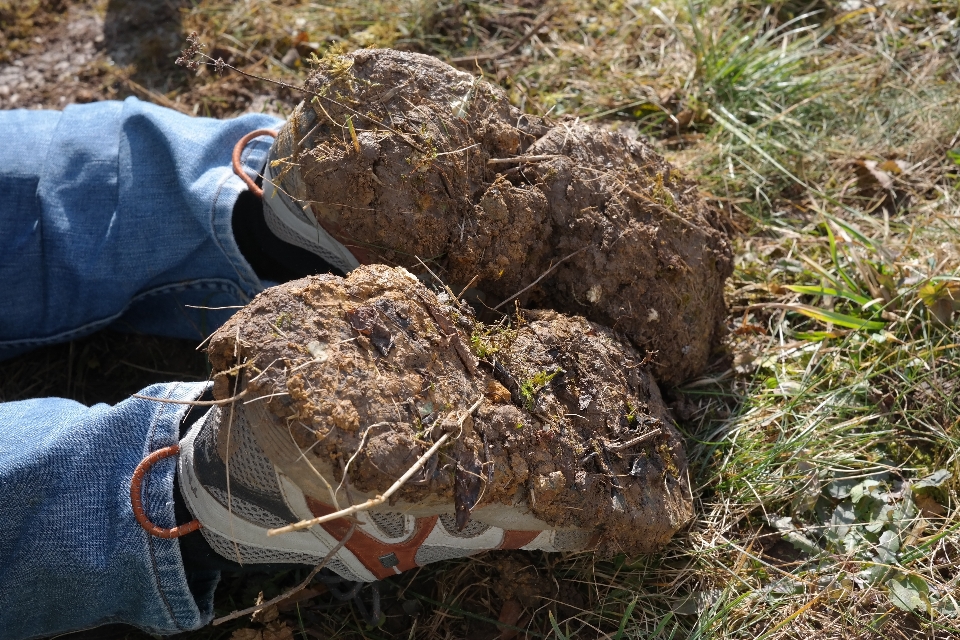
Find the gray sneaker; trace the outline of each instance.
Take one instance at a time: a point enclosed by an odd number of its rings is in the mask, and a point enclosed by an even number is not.
[[[238,403],[233,407],[214,407],[192,427],[181,442],[178,470],[181,490],[189,510],[201,524],[200,531],[212,549],[224,557],[243,565],[293,563],[318,565],[345,536],[352,525],[345,517],[303,530],[270,536],[269,530],[335,512],[330,498],[309,496],[272,463],[255,438],[249,421],[270,419],[266,412],[255,409],[260,403],[244,406]],[[406,504],[402,510],[387,508],[356,513],[357,529],[325,566],[349,581],[370,582],[437,561],[468,556],[492,549],[519,549],[553,551],[576,551],[590,548],[595,541],[588,531],[577,529],[553,529],[520,507],[487,514],[484,520],[498,520],[507,526],[494,526],[475,517],[463,530],[458,530],[452,502],[421,508]],[[298,449],[287,452],[294,461],[307,462]]]
[[[264,129],[251,132],[238,141],[233,152],[233,170],[247,185],[250,191],[262,199],[264,219],[270,231],[280,240],[311,252],[346,274],[369,260],[363,247],[343,238],[339,229],[325,228],[318,221],[312,210],[312,203],[306,198],[306,190],[297,163],[302,143],[296,140],[303,135],[302,128],[312,126],[313,111],[298,107],[293,118],[277,132]],[[244,146],[256,137],[271,136],[276,138],[263,171],[263,185],[262,189],[244,170],[240,161]]]

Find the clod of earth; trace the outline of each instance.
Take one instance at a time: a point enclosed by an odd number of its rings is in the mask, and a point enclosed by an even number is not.
[[[524,311],[509,324],[490,326],[475,321],[471,307],[427,288],[404,268],[363,266],[343,278],[331,275],[311,277],[268,289],[235,315],[211,340],[209,354],[215,373],[215,397],[222,399],[245,387],[243,410],[251,412],[256,439],[274,462],[309,494],[323,498],[339,483],[349,460],[348,497],[354,504],[383,492],[447,430],[455,435],[395,496],[396,502],[385,509],[426,516],[454,503],[460,526],[471,519],[500,526],[507,506],[518,505],[523,515],[510,526],[577,528],[599,532],[601,552],[634,554],[659,549],[692,515],[683,445],[641,355],[616,333],[586,320],[549,311]],[[474,415],[458,424],[480,396],[485,399]]]
[[[371,261],[417,269],[416,257],[434,261],[444,280],[463,287],[474,279],[491,307],[549,273],[519,298],[520,305],[576,313],[625,333],[637,348],[657,352],[653,371],[660,382],[674,384],[703,370],[721,333],[724,318],[723,283],[732,271],[731,250],[714,211],[699,197],[695,184],[680,175],[645,142],[573,121],[553,121],[519,112],[498,87],[424,55],[388,50],[364,50],[323,59],[306,86],[320,96],[301,102],[279,139],[276,171],[282,174],[292,160],[300,163],[302,179],[289,178],[282,184],[300,201],[310,203],[318,222]]]

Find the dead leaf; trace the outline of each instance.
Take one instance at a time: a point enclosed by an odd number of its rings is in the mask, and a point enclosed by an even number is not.
[[[292,640],[294,636],[292,629],[284,622],[275,621],[267,626],[267,627],[263,632],[263,640]]]
[[[857,179],[857,185],[861,195],[871,199],[880,199],[878,206],[891,209],[901,206],[906,201],[906,192],[902,189],[897,188],[897,178],[903,175],[907,167],[905,162],[897,160],[887,160],[883,162],[879,162],[872,160],[859,160],[854,163],[854,169]]]
[[[878,165],[877,169],[893,176],[900,175],[906,169],[906,165],[902,161],[888,160]]]
[[[770,282],[767,286],[768,291],[773,295],[783,295],[790,292],[780,284],[776,282]]]
[[[230,637],[230,640],[263,640],[262,631],[253,629],[248,628],[244,629],[238,629],[234,631]]]
[[[279,618],[279,611],[277,605],[271,605],[252,614],[251,619],[255,622],[264,623],[268,623]]]
[[[942,516],[946,513],[946,508],[930,495],[923,494],[915,496],[915,502],[920,512],[921,516],[925,519],[934,519]]]
[[[888,172],[884,171],[876,161],[868,160],[861,160],[856,163],[855,168],[858,179],[858,186],[862,192],[866,192],[874,196],[879,190],[888,191],[894,188],[893,178]]]
[[[377,309],[369,305],[362,305],[352,309],[348,309],[345,315],[352,328],[362,335],[368,337],[377,349],[383,356],[387,356],[394,343],[393,337],[390,331],[381,321]]]
[[[504,602],[497,622],[503,625],[517,626],[519,620],[523,610],[523,608],[516,599],[512,598]],[[517,636],[519,632],[515,629],[501,627],[500,640],[511,640]]]
[[[960,290],[955,283],[944,281],[938,282],[929,282],[921,288],[918,295],[930,312],[940,323],[947,325],[951,323],[954,311],[960,308]]]
[[[676,115],[678,127],[682,129],[687,127],[692,121],[694,116],[694,112],[690,109],[685,109]]]

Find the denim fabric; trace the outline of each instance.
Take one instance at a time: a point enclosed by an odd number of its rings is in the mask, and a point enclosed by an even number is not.
[[[0,360],[41,345],[73,339],[107,326],[200,340],[226,320],[234,309],[206,310],[188,306],[225,307],[243,304],[264,287],[238,250],[231,228],[231,212],[244,183],[231,172],[230,159],[235,141],[253,129],[279,127],[276,118],[255,114],[227,121],[193,118],[130,98],[124,102],[103,102],[53,111],[0,111],[0,129],[5,141],[0,147]],[[216,573],[186,577],[177,541],[152,538],[135,522],[128,497],[131,472],[147,453],[176,442],[185,406],[130,399],[113,407],[99,405],[89,408],[68,400],[47,398],[0,405],[0,640],[40,637],[119,621],[162,635],[197,628],[210,620]],[[156,464],[145,488],[144,503],[154,523],[173,526],[173,459]],[[145,395],[186,399],[198,397],[205,385],[172,383],[146,388]],[[271,140],[263,137],[248,146],[242,160],[251,176],[263,166]]]
[[[240,254],[230,229],[232,208],[244,185],[232,171],[230,160],[235,141],[256,128],[277,128],[282,123],[272,116],[248,115],[232,120],[195,118],[133,99],[69,106],[62,112],[0,111],[0,129],[5,139],[0,154],[0,360],[37,346],[74,339],[109,325],[130,330],[201,340],[226,320],[234,310],[192,308],[243,305],[264,286]],[[264,136],[248,145],[242,160],[251,176],[263,167],[271,140]]]
[[[66,399],[47,398],[0,404],[0,524],[0,638],[7,640],[40,637],[117,622],[132,624],[152,633],[169,634],[202,626],[211,620],[216,573],[191,577],[196,594],[188,586],[178,541],[151,537],[134,521],[129,492],[133,470],[148,453],[177,442],[180,422],[189,407],[132,398],[111,407],[103,404],[88,407]],[[154,465],[144,481],[144,507],[151,521],[162,527],[175,526],[172,493],[176,458],[168,458]],[[175,399],[196,399],[208,387],[207,383],[172,383],[149,386],[142,395]]]

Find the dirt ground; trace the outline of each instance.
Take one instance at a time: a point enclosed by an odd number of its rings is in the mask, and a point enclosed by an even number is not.
[[[253,427],[268,454],[273,440],[286,441],[291,433],[315,462],[309,471],[291,476],[315,497],[327,495],[313,469],[337,480],[346,461],[358,454],[348,479],[359,493],[354,502],[383,493],[446,430],[458,434],[417,480],[406,484],[397,495],[405,511],[455,504],[463,527],[476,507],[481,512],[492,504],[527,504],[532,514],[553,527],[583,529],[600,534],[599,550],[607,555],[658,551],[692,515],[683,445],[642,356],[610,330],[579,318],[548,311],[522,312],[511,328],[486,326],[474,320],[469,306],[433,293],[406,270],[378,265],[361,267],[346,278],[322,276],[290,282],[263,292],[216,332],[209,345],[218,398],[231,397],[239,369],[249,398],[262,397],[271,417]],[[458,427],[458,420],[481,395],[485,400],[473,417]],[[367,435],[366,425],[379,425]]]
[[[231,76],[210,84],[207,77],[193,77],[172,64],[185,39],[181,12],[189,6],[188,0],[167,0],[161,3],[142,0],[25,0],[22,8],[16,2],[5,12],[0,4],[0,109],[33,108],[57,109],[73,104],[133,96],[192,115],[220,117],[246,110],[283,115],[289,111],[290,93],[257,81]]]

